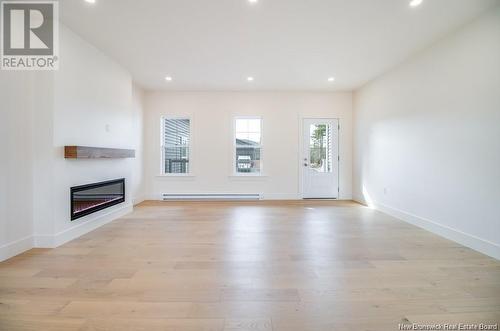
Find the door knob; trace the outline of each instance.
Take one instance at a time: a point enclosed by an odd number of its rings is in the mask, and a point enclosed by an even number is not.
[[[309,165],[306,163],[304,163],[304,167],[307,167]]]

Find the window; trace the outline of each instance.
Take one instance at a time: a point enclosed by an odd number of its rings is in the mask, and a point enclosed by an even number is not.
[[[235,173],[239,175],[252,174],[261,174],[262,166],[262,139],[261,135],[262,127],[262,120],[259,118],[248,118],[235,118],[234,161]]]
[[[310,154],[309,158],[310,162],[310,168],[318,172],[325,173],[332,173],[332,157],[331,153],[332,149],[331,147],[332,143],[332,129],[330,124],[310,124],[310,144],[309,148]]]
[[[190,149],[191,123],[190,119],[184,118],[167,118],[163,117],[162,122],[162,174],[189,174],[190,170]]]

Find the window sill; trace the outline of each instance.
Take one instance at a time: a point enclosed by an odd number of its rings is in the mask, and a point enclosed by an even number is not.
[[[191,174],[160,174],[155,177],[161,177],[174,178],[178,177],[183,178],[191,178],[196,177],[195,175]]]
[[[268,176],[264,174],[233,174],[228,177],[232,179],[247,178],[267,178]]]

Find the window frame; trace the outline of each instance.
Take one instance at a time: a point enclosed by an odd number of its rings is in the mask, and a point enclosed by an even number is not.
[[[160,177],[188,177],[193,176],[193,120],[191,116],[187,115],[162,115],[160,118]],[[189,120],[189,143],[187,146],[189,149],[189,171],[186,173],[169,173],[165,172],[165,120]]]
[[[264,170],[264,133],[263,135],[264,129],[263,116],[238,116],[233,116],[233,130],[231,147],[232,149],[231,177],[264,177],[263,168]],[[236,151],[237,147],[236,142],[236,124],[237,120],[241,120],[242,119],[256,119],[260,120],[260,142],[259,146],[260,150],[260,169],[258,173],[245,173],[237,172],[236,167]]]

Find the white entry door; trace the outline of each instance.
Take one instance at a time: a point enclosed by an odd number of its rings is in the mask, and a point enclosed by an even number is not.
[[[303,147],[301,162],[302,172],[302,188],[303,198],[338,198],[339,192],[339,170],[338,131],[339,125],[337,119],[303,119]]]

